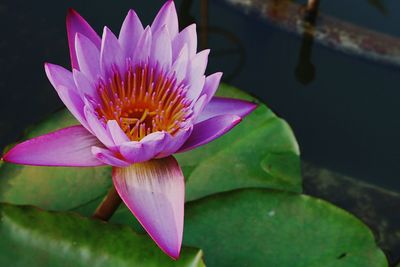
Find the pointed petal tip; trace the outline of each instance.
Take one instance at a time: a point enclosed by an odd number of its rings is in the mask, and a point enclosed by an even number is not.
[[[131,9],[129,9],[127,16],[128,17],[137,16],[137,12],[136,14],[135,10]]]
[[[173,249],[174,250],[170,249],[165,249],[161,248],[163,251],[165,253],[171,258],[176,261],[177,260],[178,260],[180,256],[181,246],[178,247]]]
[[[222,78],[223,74],[223,72],[217,72],[212,75],[215,75],[220,78]]]
[[[243,116],[246,116],[252,112],[258,107],[258,103],[252,102],[248,102],[250,107],[248,113],[247,113]]]
[[[70,16],[74,15],[79,14],[76,10],[70,7],[67,9],[67,17]]]

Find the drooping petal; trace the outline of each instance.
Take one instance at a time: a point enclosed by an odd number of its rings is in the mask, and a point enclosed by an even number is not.
[[[82,126],[72,126],[44,135],[28,140],[17,145],[8,152],[4,157],[5,161],[19,164],[39,166],[75,166],[79,167],[98,166],[104,165],[103,163],[95,158],[91,152],[91,147],[95,145],[101,145],[97,138],[90,133]]]
[[[75,39],[75,43],[76,55],[79,66],[79,70],[83,73],[92,81],[96,81],[99,75],[101,74],[100,69],[100,51],[98,47],[88,38],[82,34],[77,33]]]
[[[241,121],[241,117],[234,115],[220,115],[222,116],[217,116],[201,122],[194,125],[194,128],[192,133],[184,145],[180,148],[178,152],[184,152],[193,149],[197,147],[208,143],[219,137],[227,132],[231,129]]]
[[[166,134],[165,132],[154,132],[144,137],[142,140],[134,142],[128,142],[121,144],[119,148],[121,153],[128,162],[134,163],[143,162],[149,160],[153,158],[161,152],[164,147],[165,140]]]
[[[107,123],[107,130],[109,134],[112,138],[116,146],[118,146],[123,143],[128,142],[130,141],[128,137],[122,129],[121,129],[116,120],[109,120]]]
[[[169,36],[168,29],[165,25],[161,29],[153,34],[153,38],[150,57],[150,63],[153,65],[159,64],[158,65],[162,70],[170,69],[172,61],[172,54],[171,41]]]
[[[66,20],[67,31],[68,41],[70,52],[71,63],[72,67],[79,70],[79,66],[76,54],[75,41],[75,36],[77,32],[85,36],[100,50],[100,46],[101,40],[97,33],[93,30],[91,26],[73,9],[69,9]]]
[[[207,104],[214,95],[217,90],[221,80],[222,74],[222,72],[217,72],[206,77],[205,83],[201,93],[201,95],[206,94],[207,96],[206,102]]]
[[[133,54],[132,63],[134,64],[147,63],[148,60],[150,56],[152,39],[152,33],[150,28],[148,25],[144,31],[140,38],[138,43]]]
[[[178,25],[178,19],[174,2],[172,0],[168,0],[163,6],[158,13],[151,26],[152,32],[155,33],[160,30],[163,26],[167,26],[168,30],[170,34],[171,40],[177,35],[179,30]]]
[[[56,90],[60,98],[68,109],[79,122],[86,128],[88,128],[85,117],[83,112],[83,108],[84,104],[82,100],[77,91],[77,89],[73,79],[72,73],[64,68],[60,66],[48,63],[45,63],[45,71],[48,78],[53,86]]]
[[[100,67],[104,77],[111,77],[108,75],[113,68],[113,67],[117,67],[121,74],[125,67],[125,60],[123,56],[122,50],[118,40],[111,30],[106,27],[104,27],[101,46],[100,55]]]
[[[219,97],[214,97],[205,107],[196,120],[196,123],[206,120],[210,118],[222,115],[226,115],[230,114],[232,115],[236,115],[242,118],[244,117],[254,110],[258,106],[255,103],[238,99],[227,98]]]
[[[140,163],[134,164],[126,168],[113,168],[113,179],[114,185],[121,198],[135,216],[153,239],[162,250],[171,257],[175,259],[179,257],[182,239],[183,229],[184,205],[184,197],[185,191],[183,174],[176,160],[172,157],[162,158]]]
[[[132,58],[134,50],[140,38],[143,33],[144,29],[140,20],[134,10],[129,10],[129,11],[122,25],[119,35],[119,42],[121,46],[124,56],[124,58]]]
[[[92,154],[100,161],[104,163],[105,164],[116,167],[126,167],[130,165],[130,163],[125,161],[122,159],[118,158],[116,154],[110,150],[94,146],[91,149]]]
[[[197,47],[197,41],[196,24],[191,24],[180,32],[173,40],[172,44],[173,54],[173,59],[175,60],[178,56],[182,48],[186,45],[188,46],[189,58],[191,58],[196,55]]]

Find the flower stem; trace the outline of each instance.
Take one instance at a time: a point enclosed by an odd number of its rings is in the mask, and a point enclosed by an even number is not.
[[[97,208],[95,212],[92,216],[92,218],[101,219],[99,220],[107,221],[110,219],[121,203],[121,199],[114,187],[113,185],[112,187],[108,193],[100,204]]]

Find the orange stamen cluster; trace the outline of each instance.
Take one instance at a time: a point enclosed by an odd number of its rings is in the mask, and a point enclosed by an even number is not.
[[[100,101],[97,106],[96,110],[100,120],[105,123],[109,120],[116,120],[122,129],[132,141],[137,141],[149,134],[158,131],[166,131],[173,135],[180,129],[190,116],[190,102],[185,98],[186,94],[186,87],[182,84],[178,84],[173,75],[167,75],[163,72],[155,68],[144,65],[139,65],[135,67],[130,66],[123,76],[116,70],[112,71],[112,75],[107,82],[101,80],[97,88]]]

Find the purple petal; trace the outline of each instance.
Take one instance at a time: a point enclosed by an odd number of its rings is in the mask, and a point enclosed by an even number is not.
[[[167,133],[165,139],[165,143],[164,147],[160,153],[155,157],[157,158],[161,158],[169,156],[173,154],[177,151],[178,151],[180,147],[184,144],[191,134],[194,126],[190,126],[189,128],[183,129],[179,131],[173,136]]]
[[[109,120],[107,123],[107,128],[109,135],[111,135],[112,138],[116,146],[118,146],[123,143],[128,142],[130,141],[128,137],[122,129],[121,129],[116,120]]]
[[[119,36],[119,42],[121,46],[124,56],[124,58],[132,58],[134,50],[140,38],[143,33],[144,29],[140,20],[134,10],[130,10],[127,15],[122,25]]]
[[[79,66],[76,53],[75,42],[75,37],[76,33],[80,33],[85,36],[99,49],[101,41],[99,36],[97,34],[85,20],[73,9],[69,9],[66,20],[68,40],[72,68],[78,69],[79,71]]]
[[[191,58],[196,55],[197,47],[197,41],[196,24],[191,24],[193,25],[190,25],[184,29],[173,39],[173,43],[172,47],[173,51],[173,59],[175,60],[178,56],[183,47],[186,45],[188,46],[189,58]]]
[[[163,6],[158,13],[151,26],[152,32],[155,33],[160,30],[163,26],[167,26],[171,39],[172,40],[177,35],[179,30],[178,27],[178,19],[174,2],[170,0],[163,5]]]
[[[207,96],[206,104],[207,103],[208,103],[215,93],[218,88],[223,73],[222,72],[218,72],[211,75],[207,76],[205,82],[201,95],[206,94]]]
[[[230,130],[241,121],[241,117],[234,115],[223,115],[214,117],[194,125],[194,128],[192,133],[184,145],[180,148],[178,152],[184,152],[193,149],[197,147],[208,143],[219,137],[224,134]]]
[[[120,145],[119,149],[121,154],[123,155],[126,160],[132,163],[143,162],[152,159],[161,152],[164,147],[166,133],[162,132],[155,132],[146,136],[141,140],[137,142],[128,142]]]
[[[153,160],[142,163],[134,164],[126,168],[113,168],[113,179],[114,185],[121,198],[135,216],[153,239],[162,250],[171,257],[175,259],[179,257],[182,240],[184,211],[184,197],[185,191],[183,174],[176,160],[171,156],[166,158]]]
[[[96,159],[91,152],[91,147],[95,145],[101,145],[98,140],[83,127],[81,126],[72,126],[34,138],[19,144],[13,148],[4,156],[4,160],[8,162],[19,164],[39,166],[74,166],[79,167],[98,166],[105,165]]]
[[[73,69],[73,76],[77,89],[77,91],[82,99],[83,98],[87,95],[91,96],[93,98],[97,98],[96,89],[92,82],[87,78],[85,74],[75,69]]]
[[[206,101],[208,97],[206,94],[204,94],[199,97],[199,98],[195,103],[193,109],[193,117],[195,118],[199,117],[198,116],[203,110],[207,103]]]
[[[63,67],[48,63],[45,63],[45,71],[48,78],[53,86],[56,90],[60,98],[68,109],[79,122],[84,126],[88,128],[85,117],[83,113],[83,109],[84,103],[79,95],[71,72],[63,68]]]
[[[211,50],[207,49],[200,52],[193,57],[189,62],[188,70],[186,78],[187,83],[191,85],[188,91],[187,95],[189,99],[196,100],[200,95],[203,89],[205,82],[205,77],[204,75],[208,60],[208,56],[210,51]]]
[[[152,65],[156,65],[158,62],[158,66],[165,70],[166,69],[170,69],[172,61],[172,57],[171,40],[169,36],[168,30],[169,29],[165,26],[158,31],[153,34],[153,38],[150,57],[150,61]]]
[[[135,49],[134,54],[132,60],[134,64],[147,63],[148,60],[150,55],[151,50],[152,36],[151,30],[150,27],[146,27],[146,28],[143,33],[139,40],[139,41]]]
[[[232,115],[236,115],[242,118],[246,116],[256,108],[257,104],[251,102],[238,99],[227,98],[219,97],[214,97],[205,107],[196,120],[196,123],[207,120],[207,119],[218,116],[231,114]]]
[[[125,62],[120,45],[115,35],[111,31],[111,30],[106,27],[104,27],[101,46],[100,55],[100,67],[105,78],[106,77],[110,77],[110,72],[114,66],[117,67],[121,74],[125,68]]]
[[[105,164],[116,167],[127,167],[131,164],[130,163],[125,161],[125,160],[118,158],[116,154],[110,150],[94,146],[91,149],[92,154],[100,161],[104,163]]]
[[[79,70],[83,73],[94,82],[96,82],[100,74],[100,50],[90,39],[83,35],[77,32],[75,39],[76,56],[79,66]]]
[[[201,93],[201,91],[204,86],[206,77],[204,75],[202,76],[194,77],[194,78],[189,80],[191,81],[187,83],[191,85],[190,86],[187,92],[187,95],[188,99],[195,101],[198,99]]]
[[[111,148],[115,147],[115,144],[111,136],[108,132],[103,123],[99,120],[97,114],[96,116],[95,112],[88,102],[86,101],[85,107],[84,108],[84,112],[88,125],[92,132],[106,147]]]
[[[171,71],[174,73],[178,83],[180,83],[186,76],[187,67],[189,59],[188,46],[186,45],[184,45],[178,56],[173,64],[171,68]]]

